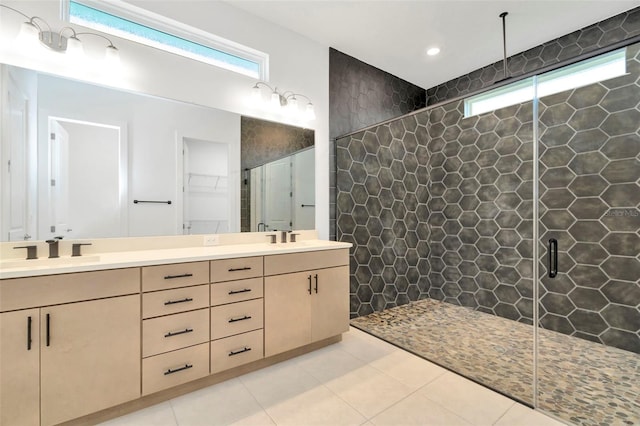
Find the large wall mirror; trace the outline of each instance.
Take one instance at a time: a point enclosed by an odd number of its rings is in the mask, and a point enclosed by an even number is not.
[[[294,176],[291,191],[298,191],[296,204],[308,206],[303,213],[292,207],[287,229],[313,229],[315,216],[313,131],[251,119],[226,111],[147,95],[116,90],[7,65],[0,64],[1,124],[0,159],[2,171],[2,188],[0,226],[0,241],[43,240],[58,236],[71,239],[219,233],[258,230],[257,226],[241,226],[241,211],[263,212],[271,206],[282,206],[281,196],[286,185],[279,180],[285,175],[283,163],[306,172],[295,177],[295,169],[288,177]],[[246,171],[242,164],[251,163],[240,146],[251,145],[250,152],[278,152],[274,165],[263,162]],[[273,126],[289,129],[278,150],[259,146],[272,140],[258,133]],[[254,197],[243,197],[240,192],[252,187],[244,181],[251,175],[261,176],[263,185],[254,184]],[[241,132],[242,123],[252,123],[251,132]]]

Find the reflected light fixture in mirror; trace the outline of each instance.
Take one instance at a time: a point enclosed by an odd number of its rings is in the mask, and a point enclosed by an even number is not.
[[[278,112],[308,121],[315,120],[316,116],[314,107],[311,101],[307,96],[290,91],[280,92],[277,87],[273,88],[265,82],[259,81],[252,87],[251,101],[254,107],[261,108],[267,108],[274,112]],[[271,92],[268,103],[263,98],[262,87],[268,88]],[[299,97],[309,101],[303,111],[299,108],[298,99]]]
[[[99,34],[90,32],[76,32],[72,27],[64,27],[57,32],[53,31],[49,24],[42,18],[35,16],[31,17],[16,9],[0,3],[0,7],[5,8],[23,16],[28,20],[21,24],[20,31],[16,40],[23,53],[32,54],[43,54],[41,48],[45,47],[54,52],[63,53],[74,65],[78,65],[87,60],[84,50],[82,40],[77,36],[94,36],[102,38],[108,42],[102,64],[108,71],[112,71],[118,68],[120,64],[119,51],[109,38]],[[71,33],[67,37],[65,33]]]

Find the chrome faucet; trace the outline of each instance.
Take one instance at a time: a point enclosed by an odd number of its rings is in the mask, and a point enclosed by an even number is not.
[[[55,239],[47,240],[45,242],[49,244],[49,258],[58,258],[59,256],[59,241],[63,239],[63,237],[61,236],[57,236],[53,238]]]

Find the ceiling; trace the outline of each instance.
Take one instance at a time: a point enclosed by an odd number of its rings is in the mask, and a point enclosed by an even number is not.
[[[638,0],[505,0],[501,1],[479,0],[412,0],[361,1],[355,0],[331,1],[316,0],[256,1],[229,1],[234,6],[303,35],[323,45],[329,46],[426,89],[502,59],[502,24],[498,14],[507,10],[507,55],[515,54],[638,6]],[[426,56],[426,49],[436,45],[442,50],[437,56]]]

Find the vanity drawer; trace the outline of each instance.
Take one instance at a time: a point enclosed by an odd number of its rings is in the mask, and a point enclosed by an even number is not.
[[[211,340],[218,339],[237,334],[244,333],[249,331],[263,328],[263,299],[252,300],[219,306],[211,308]]]
[[[333,249],[331,250],[326,250],[310,252],[305,252],[264,256],[264,276],[275,275],[308,270],[329,268],[329,267],[349,265],[349,249]]]
[[[142,292],[150,291],[161,290],[209,283],[209,267],[208,262],[197,262],[152,266],[142,268]]]
[[[147,395],[168,388],[204,377],[209,374],[209,344],[205,343],[199,345],[143,359],[142,362],[142,394]]]
[[[257,257],[252,257],[228,259],[224,259],[211,261],[211,269],[210,282],[219,282],[243,279],[257,277],[261,277],[263,274],[263,259],[262,255]]]
[[[219,372],[263,358],[263,329],[250,332],[217,340],[211,342],[211,374]]]
[[[147,293],[143,293],[142,298],[142,306],[143,318],[149,318],[204,308],[209,306],[209,285],[200,285],[198,286],[188,287]]]
[[[243,301],[263,297],[263,277],[250,279],[224,282],[211,284],[211,305],[213,306]]]
[[[0,280],[0,312],[88,300],[131,294],[138,294],[140,290],[140,268],[135,268],[120,269],[62,274]]]
[[[194,345],[205,342],[209,340],[209,308],[150,319],[143,320],[143,357],[147,357],[158,354]]]

